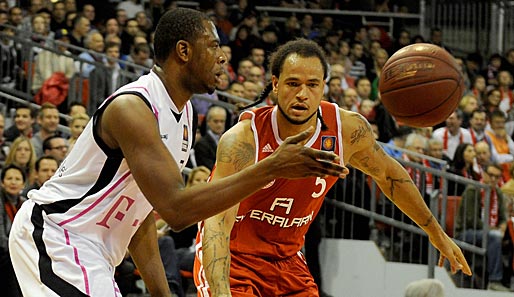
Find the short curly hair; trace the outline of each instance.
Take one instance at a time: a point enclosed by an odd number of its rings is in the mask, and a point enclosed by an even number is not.
[[[174,49],[178,41],[183,40],[190,42],[194,42],[205,30],[203,24],[203,20],[210,21],[207,15],[201,12],[192,9],[184,8],[177,8],[167,11],[161,18],[156,28],[154,40],[154,48],[157,65],[161,65],[167,59]]]

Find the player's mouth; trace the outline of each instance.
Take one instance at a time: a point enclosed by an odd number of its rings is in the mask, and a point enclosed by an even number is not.
[[[294,115],[301,115],[308,111],[308,107],[306,105],[302,104],[296,104],[292,106],[291,105],[291,109]]]

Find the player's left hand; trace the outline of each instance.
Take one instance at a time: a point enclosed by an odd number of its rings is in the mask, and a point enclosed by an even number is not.
[[[443,233],[444,238],[436,242],[431,236],[430,239],[431,243],[438,249],[441,254],[439,259],[438,266],[442,267],[446,258],[450,263],[451,269],[451,273],[454,274],[461,269],[464,274],[471,276],[472,274],[471,270],[461,250],[451,238],[445,233]]]

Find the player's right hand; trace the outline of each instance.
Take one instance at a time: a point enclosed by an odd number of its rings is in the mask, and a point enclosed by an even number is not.
[[[288,137],[270,157],[273,161],[274,171],[277,177],[288,178],[292,179],[313,176],[323,177],[328,175],[343,178],[350,172],[341,162],[338,155],[333,153],[305,147],[301,142],[307,139],[312,135],[315,128],[311,127],[306,130],[296,135]]]

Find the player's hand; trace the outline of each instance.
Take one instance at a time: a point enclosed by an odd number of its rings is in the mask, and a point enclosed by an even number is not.
[[[337,155],[333,153],[314,149],[306,147],[299,143],[307,139],[312,135],[314,128],[310,128],[296,135],[287,138],[269,158],[273,160],[272,165],[274,169],[273,173],[278,177],[288,178],[292,179],[297,178],[303,178],[311,176],[317,176],[321,177],[328,176],[337,176],[343,178],[350,172],[345,166],[339,164],[341,161]]]
[[[446,258],[450,263],[451,269],[451,273],[454,274],[461,269],[464,274],[472,276],[471,270],[461,250],[451,238],[445,233],[444,234],[445,238],[441,241],[437,242],[433,241],[431,236],[430,240],[432,243],[441,253],[438,264],[441,268],[443,265]]]

